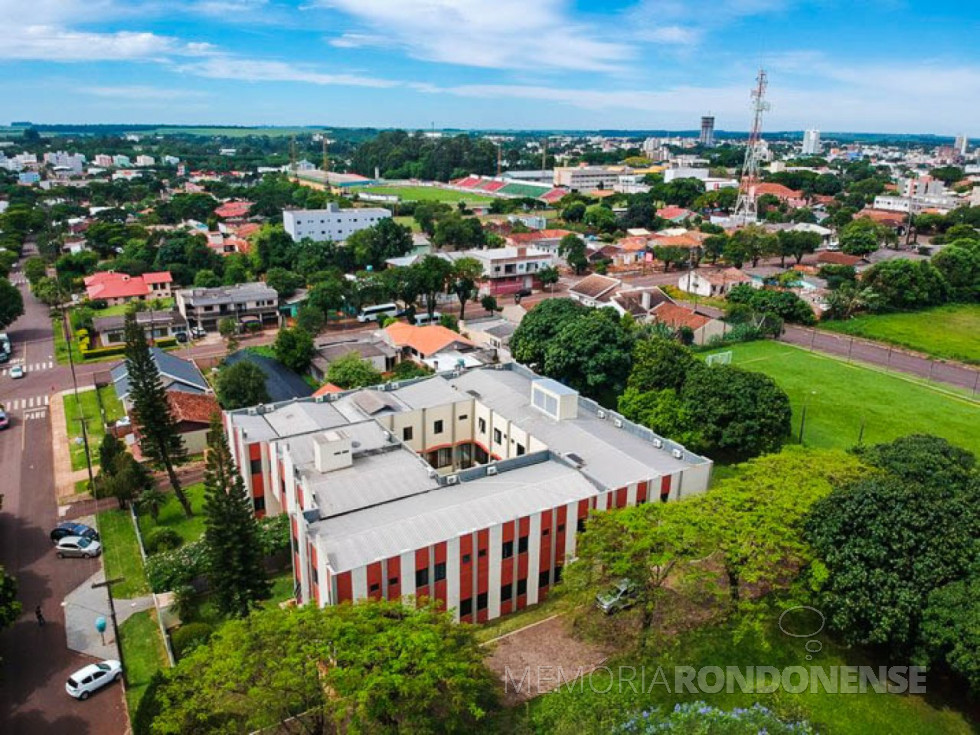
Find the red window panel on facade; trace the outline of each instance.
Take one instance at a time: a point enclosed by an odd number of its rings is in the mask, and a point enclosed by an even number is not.
[[[388,600],[396,600],[400,598],[402,581],[400,561],[401,560],[399,556],[388,558],[387,567]]]
[[[382,599],[382,571],[380,562],[375,562],[368,565],[366,571],[366,579],[367,583],[368,597],[372,599]]]
[[[660,495],[662,500],[667,499],[669,496],[671,488],[671,478],[669,475],[661,478],[661,490]]]
[[[337,575],[337,602],[352,601],[353,597],[352,588],[351,571],[346,571]]]
[[[643,503],[647,501],[648,482],[640,482],[637,486],[637,504]]]
[[[445,603],[447,600],[447,586],[446,571],[447,561],[447,546],[446,542],[440,542],[435,545],[434,550],[434,563],[433,568],[435,579],[430,581],[430,585],[434,585],[433,597]],[[441,569],[443,572],[443,578],[439,580],[439,573]]]
[[[425,570],[428,575],[429,559],[429,548],[416,550],[415,555],[415,572]],[[430,597],[430,587],[431,579],[424,585],[417,585],[416,590],[416,597]]]
[[[620,488],[615,491],[616,496],[615,507],[618,508],[625,508],[627,505],[627,488]]]
[[[540,518],[541,532],[539,544],[539,564],[542,569],[550,568],[552,563],[551,554],[551,549],[552,535],[554,532],[552,525],[552,511],[546,511],[542,513]]]
[[[472,579],[473,569],[476,562],[473,546],[472,536],[468,534],[460,537],[459,584],[460,593],[458,599],[463,600],[470,598],[473,592],[473,584]]]

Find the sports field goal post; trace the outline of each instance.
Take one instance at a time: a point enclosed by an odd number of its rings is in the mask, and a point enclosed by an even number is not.
[[[733,352],[730,350],[728,351],[712,354],[707,356],[706,361],[707,365],[724,364],[731,364]]]

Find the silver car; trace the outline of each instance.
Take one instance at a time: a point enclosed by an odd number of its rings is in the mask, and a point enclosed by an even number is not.
[[[634,604],[637,591],[636,585],[630,580],[625,578],[616,582],[612,588],[605,593],[596,594],[596,606],[606,614],[611,614],[620,610],[626,609]]]
[[[73,557],[94,558],[100,555],[102,550],[100,542],[89,538],[74,536],[69,536],[61,539],[57,542],[56,549],[57,556],[60,558]]]

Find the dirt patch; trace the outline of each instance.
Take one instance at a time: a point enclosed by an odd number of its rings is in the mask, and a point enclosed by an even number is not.
[[[514,632],[486,644],[489,654],[486,664],[500,680],[504,690],[504,703],[509,707],[562,686],[601,665],[613,651],[612,647],[580,640],[570,635],[567,617],[556,616]]]

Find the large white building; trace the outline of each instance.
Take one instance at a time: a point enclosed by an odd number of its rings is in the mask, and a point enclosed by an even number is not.
[[[967,155],[968,143],[968,139],[966,135],[962,135],[955,138],[954,147],[959,155],[964,157]]]
[[[600,406],[558,382],[542,378],[520,366],[511,364],[456,372],[415,381],[233,411],[223,415],[229,443],[257,515],[289,515],[295,589],[300,603],[324,606],[365,599],[408,600],[425,597],[442,602],[457,620],[480,623],[542,601],[561,579],[563,568],[575,558],[577,540],[591,512],[655,502],[672,502],[706,491],[713,462]]]
[[[802,155],[819,155],[822,150],[820,138],[820,130],[811,129],[804,132],[802,150]]]
[[[317,241],[342,241],[356,232],[373,226],[392,215],[391,210],[380,208],[354,208],[342,209],[335,203],[329,203],[325,209],[309,210],[283,210],[283,223],[285,231],[296,241],[307,238]]]

